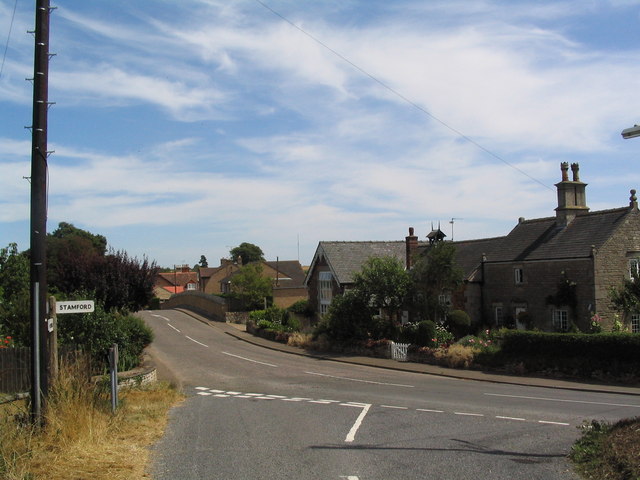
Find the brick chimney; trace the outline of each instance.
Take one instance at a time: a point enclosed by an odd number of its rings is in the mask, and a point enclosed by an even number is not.
[[[556,184],[558,200],[558,207],[555,209],[556,213],[556,223],[561,226],[567,226],[577,216],[588,213],[589,209],[586,204],[586,184],[580,181],[579,176],[579,164],[575,163],[571,164],[572,176],[572,181],[568,177],[569,162],[561,162],[562,181]]]
[[[409,226],[409,235],[405,238],[406,250],[406,269],[409,271],[412,265],[412,260],[417,251],[418,245],[418,237],[414,235],[414,228]]]

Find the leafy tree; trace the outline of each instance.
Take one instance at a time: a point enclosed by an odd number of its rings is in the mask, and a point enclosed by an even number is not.
[[[264,261],[264,254],[261,248],[256,245],[246,242],[242,242],[239,246],[235,247],[230,250],[230,255],[232,259],[236,259],[240,257],[244,265],[248,264],[253,262]]]
[[[200,259],[199,264],[198,264],[200,268],[206,268],[208,267],[208,263],[205,255],[201,255]]]
[[[57,229],[50,234],[48,234],[47,244],[47,248],[50,249],[52,245],[55,245],[55,239],[66,239],[74,237],[81,238],[87,240],[98,255],[105,255],[107,248],[107,238],[98,234],[93,234],[85,230],[80,229],[69,223],[64,222],[60,222]]]
[[[624,315],[626,313],[635,313],[640,311],[640,273],[636,269],[632,269],[630,279],[625,279],[622,285],[616,287],[612,287],[609,293],[610,298],[613,305],[616,310]]]
[[[411,302],[412,308],[419,317],[435,321],[445,317],[449,306],[440,303],[440,295],[455,291],[462,283],[464,274],[461,268],[455,262],[455,246],[449,242],[437,242],[426,250],[415,262],[410,274],[413,283],[412,287]]]
[[[0,249],[0,333],[12,335],[17,343],[28,345],[30,341],[30,274],[29,257],[26,252],[19,253],[15,243],[11,243],[5,248]]]
[[[48,276],[50,293],[68,296],[80,291],[88,292],[101,302],[107,311],[113,309],[135,311],[147,306],[153,296],[153,283],[158,270],[154,262],[150,262],[144,257],[142,261],[129,257],[125,251],[106,251],[106,238],[75,227],[71,224],[62,222],[57,229],[47,238]]]
[[[234,275],[231,280],[231,285],[232,297],[240,301],[245,310],[250,310],[260,309],[264,307],[264,299],[272,297],[272,279],[262,276],[263,268],[260,263],[251,263],[241,267]]]
[[[316,330],[315,335],[325,334],[332,339],[341,342],[352,342],[367,339],[373,326],[373,316],[375,312],[369,303],[368,299],[357,290],[353,289],[345,292],[344,294],[334,297],[326,315]]]
[[[382,311],[392,318],[403,305],[410,286],[410,278],[401,261],[393,257],[371,257],[365,263],[361,271],[354,275],[354,289],[369,300],[371,306]]]

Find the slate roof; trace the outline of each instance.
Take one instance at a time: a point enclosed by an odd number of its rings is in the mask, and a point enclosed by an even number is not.
[[[590,257],[593,245],[598,249],[608,240],[630,210],[625,207],[610,210],[596,211],[577,216],[573,221],[566,226],[557,226],[555,217],[527,220],[521,222],[508,234],[491,254],[487,253],[487,262],[507,262]]]
[[[300,263],[296,260],[285,261],[279,260],[281,261],[270,261],[264,262],[269,266],[280,273],[279,279],[280,283],[284,281],[285,285],[280,286],[297,287],[302,287],[304,283],[305,273]]]
[[[396,258],[404,264],[406,252],[405,241],[320,241],[314,259],[314,261],[323,253],[336,279],[339,284],[346,284],[353,283],[353,274],[360,271],[367,260],[372,257],[381,257],[388,256]]]
[[[465,278],[470,280],[474,278],[481,261],[483,254],[490,258],[500,251],[500,246],[506,237],[497,237],[493,238],[479,239],[474,240],[458,241],[453,242],[455,249],[455,256],[456,262],[463,270]]]

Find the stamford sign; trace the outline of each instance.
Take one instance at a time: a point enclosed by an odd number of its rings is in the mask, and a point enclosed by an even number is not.
[[[92,300],[82,300],[78,301],[66,301],[56,302],[56,310],[55,308],[57,314],[78,313],[87,313],[94,312],[95,308],[94,301]]]

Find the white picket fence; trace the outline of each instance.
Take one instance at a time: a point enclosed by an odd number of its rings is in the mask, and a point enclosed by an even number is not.
[[[404,362],[408,361],[407,352],[408,354],[408,348],[410,344],[406,343],[397,343],[392,341],[390,342],[391,358],[394,360]]]

